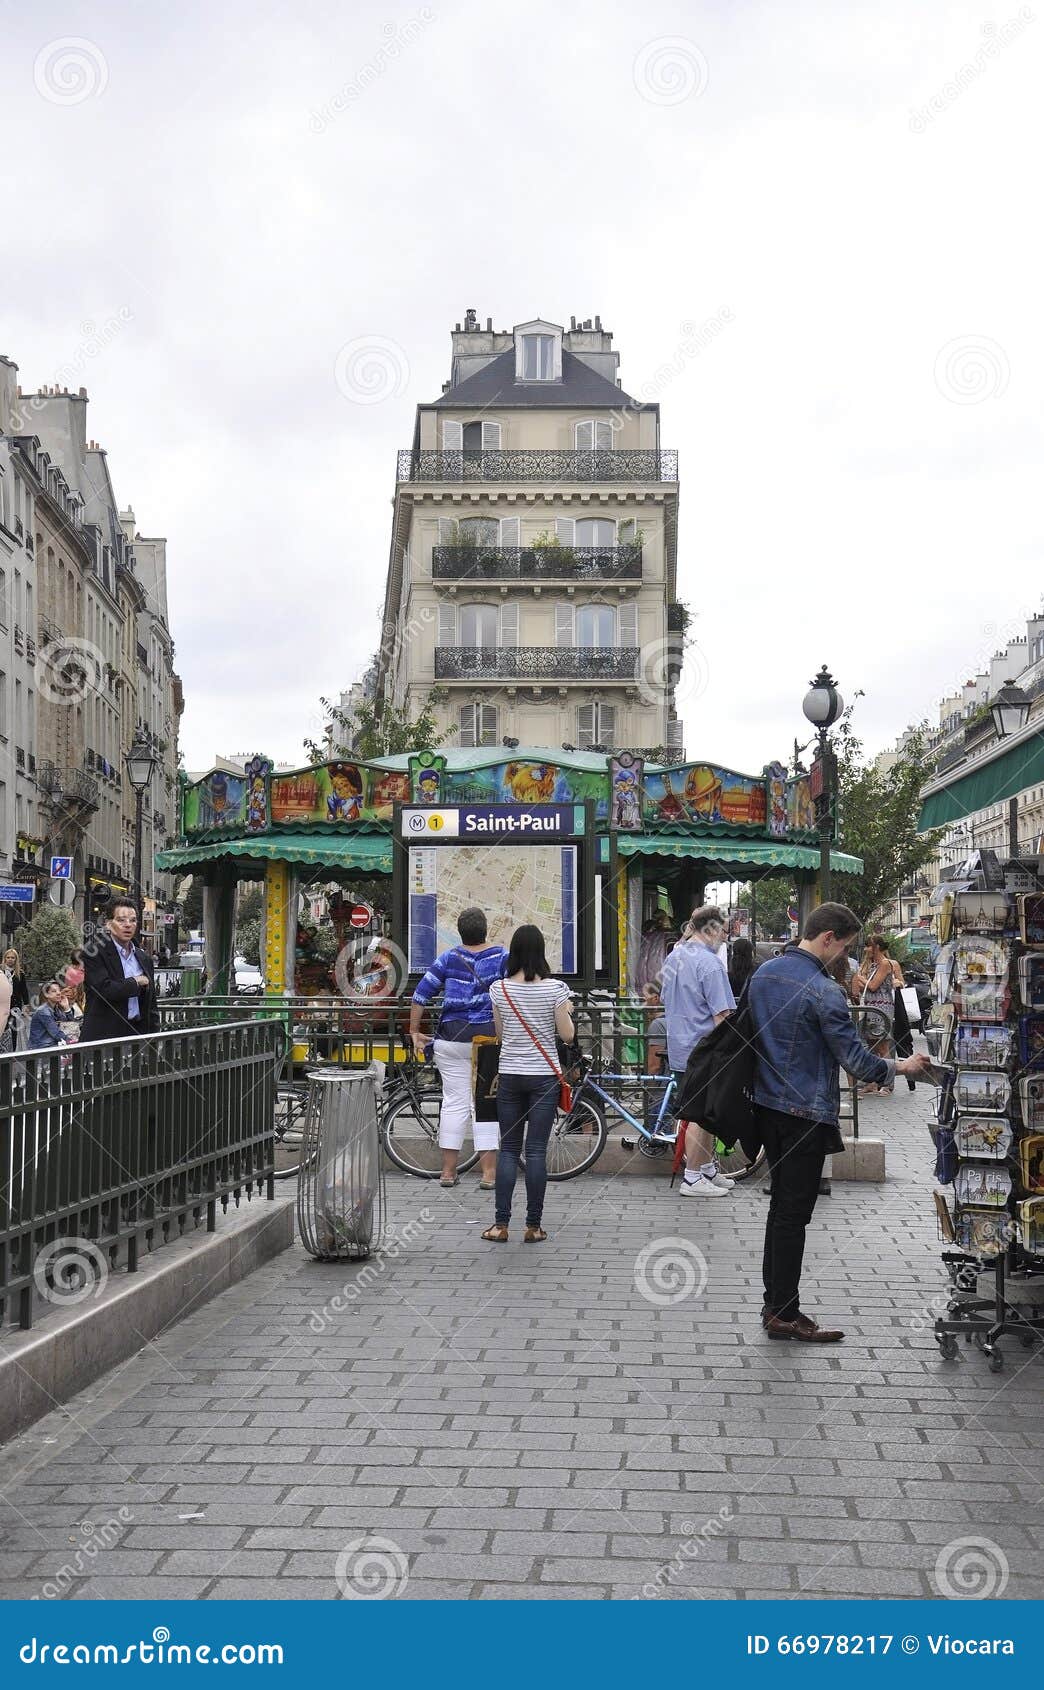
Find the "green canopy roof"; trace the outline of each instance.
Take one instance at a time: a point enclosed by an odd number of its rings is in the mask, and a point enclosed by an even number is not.
[[[660,856],[706,860],[726,869],[733,866],[764,867],[819,868],[819,847],[798,845],[781,841],[725,839],[693,837],[682,838],[662,835],[621,835],[617,838],[620,855]],[[864,868],[861,858],[836,850],[831,852],[831,867],[834,872],[860,874]]]
[[[967,772],[925,798],[918,822],[918,831],[925,832],[954,821],[1013,796],[1028,787],[1044,781],[1044,736],[1038,730],[1023,742],[986,761],[979,762]]]
[[[156,854],[156,868],[162,871],[189,872],[209,862],[223,859],[250,858],[281,861],[293,864],[308,864],[376,874],[393,872],[393,841],[388,833],[377,835],[324,836],[321,840],[310,837],[284,837],[268,834],[247,838],[239,836],[217,843],[179,846]]]

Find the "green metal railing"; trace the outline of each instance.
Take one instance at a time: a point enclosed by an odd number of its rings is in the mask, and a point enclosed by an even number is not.
[[[282,1027],[260,1018],[244,1019],[241,1002],[236,1018],[149,1036],[0,1057],[0,1327],[16,1319],[26,1329],[44,1303],[61,1306],[80,1301],[115,1269],[137,1270],[142,1247],[150,1251],[204,1223],[214,1231],[218,1206],[273,1192],[275,1084],[286,1057]]]

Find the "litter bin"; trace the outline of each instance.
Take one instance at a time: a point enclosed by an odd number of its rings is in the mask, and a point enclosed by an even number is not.
[[[297,1219],[299,1235],[306,1250],[319,1259],[365,1259],[381,1240],[384,1212],[384,1190],[378,1127],[377,1088],[381,1070],[373,1063],[367,1069],[310,1072],[297,1191]]]

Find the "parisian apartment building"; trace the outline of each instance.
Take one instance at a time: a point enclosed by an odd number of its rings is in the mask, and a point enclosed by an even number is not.
[[[976,850],[993,849],[1002,861],[1014,854],[1044,854],[1044,611],[1030,616],[943,701],[923,732],[932,760],[932,772],[923,792],[922,824],[941,828],[935,855],[918,877],[900,890],[891,924],[902,929],[929,918],[936,886],[951,879],[960,863]],[[915,730],[907,729],[892,750],[883,754],[878,764],[886,770]]]
[[[171,879],[153,872],[153,856],[177,832],[178,724],[183,705],[167,611],[166,540],[141,535],[133,510],[118,508],[104,448],[87,434],[87,392],[52,387],[23,393],[14,362],[0,356],[0,885],[34,887],[33,903],[0,901],[2,932],[11,936],[49,891],[51,856],[72,857],[73,914],[89,928],[111,893],[132,890],[137,797],[127,775],[127,755],[134,740],[148,739],[156,758],[143,803],[144,926],[160,938],[161,916],[174,899]]]
[[[498,331],[470,310],[452,332],[449,378],[439,396],[417,407],[412,445],[399,453],[376,697],[416,715],[431,694],[446,747],[520,746],[526,749],[627,749],[682,759],[682,724],[676,716],[674,695],[687,615],[677,596],[678,455],[661,444],[659,405],[636,401],[622,387],[611,333],[596,318],[564,325],[538,319]]]

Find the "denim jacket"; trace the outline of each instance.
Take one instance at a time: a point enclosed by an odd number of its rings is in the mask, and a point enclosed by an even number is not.
[[[755,1031],[756,1055],[753,1097],[757,1105],[818,1122],[837,1125],[840,1105],[839,1071],[841,1067],[862,1082],[884,1085],[893,1083],[895,1063],[872,1054],[856,1033],[842,989],[812,954],[794,946],[760,966],[750,980],[748,1001]]]

